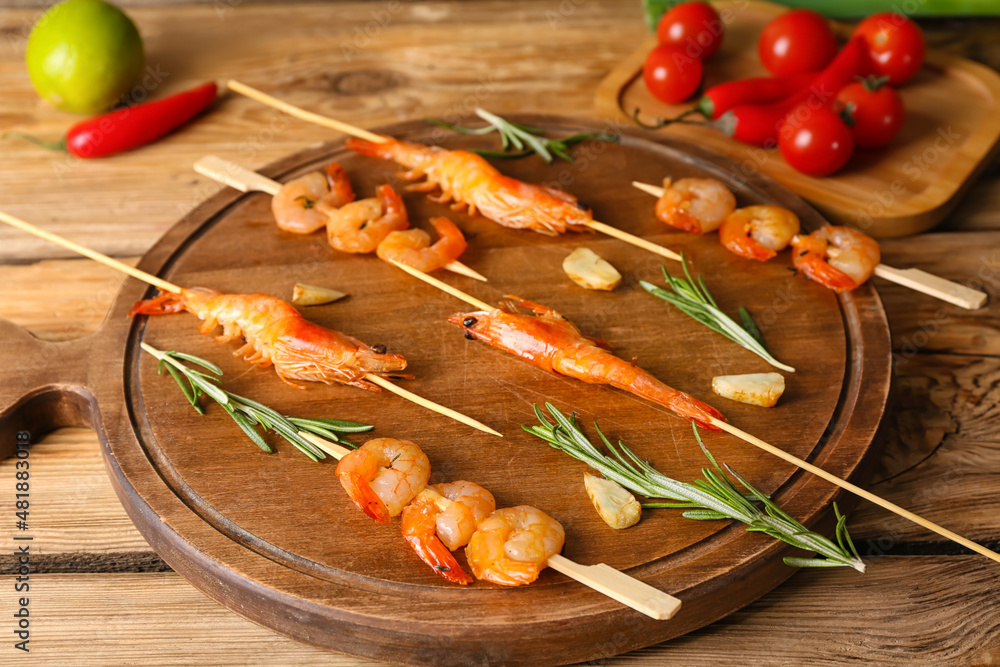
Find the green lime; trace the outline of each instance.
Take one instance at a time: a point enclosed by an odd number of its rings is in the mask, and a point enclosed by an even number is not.
[[[138,81],[143,71],[144,57],[142,40],[133,22],[117,7],[101,0],[66,0],[47,11],[33,28],[27,43],[26,60],[29,75],[38,94],[59,109],[82,114],[95,114],[108,108]]]

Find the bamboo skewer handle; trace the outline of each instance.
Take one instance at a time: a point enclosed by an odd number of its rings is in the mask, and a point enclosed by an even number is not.
[[[637,247],[641,248],[672,260],[681,261],[681,255],[675,252],[642,238],[623,231],[617,228],[598,221],[591,221],[587,223],[587,227],[599,232],[626,242]]]
[[[452,286],[417,269],[393,260],[389,260],[391,264],[427,283],[481,310],[488,312],[494,310],[493,306],[470,295]]]
[[[970,310],[981,308],[987,300],[987,294],[918,269],[899,269],[883,264],[878,264],[873,273],[882,278],[936,298]],[[633,180],[632,185],[638,189],[657,197],[663,196],[663,188]]]
[[[376,375],[368,374],[365,379],[416,404],[465,424],[483,432],[503,438],[503,434],[461,413],[431,401],[406,390]]]
[[[273,196],[280,190],[281,184],[260,174],[215,156],[206,156],[194,163],[194,171],[242,192],[264,192]],[[443,267],[448,270],[487,283],[487,278],[460,262],[454,260]]]
[[[984,305],[988,297],[986,293],[937,276],[916,268],[900,269],[880,264],[875,267],[875,275],[890,281],[969,310],[979,309]]]
[[[681,600],[640,581],[603,563],[591,566],[581,565],[558,554],[549,558],[547,563],[549,567],[625,605],[657,620],[666,620],[675,615],[682,605]]]
[[[807,462],[728,423],[711,417],[711,424],[761,449],[852,493],[940,535],[997,562],[1000,562],[1000,554],[978,544],[880,497],[814,465]]]

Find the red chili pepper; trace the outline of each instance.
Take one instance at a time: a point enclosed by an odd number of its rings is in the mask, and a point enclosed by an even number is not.
[[[763,105],[738,105],[727,112],[719,119],[719,126],[730,136],[740,141],[754,145],[772,147],[777,146],[778,132],[787,114],[793,109],[802,105],[809,107],[826,106],[833,102],[838,91],[867,70],[867,46],[862,39],[855,37],[848,42],[829,65],[813,80],[812,84],[782,100]]]
[[[761,104],[779,101],[811,85],[820,72],[810,71],[783,76],[771,77],[756,77],[722,83],[707,89],[697,104],[698,110],[708,118],[715,119],[736,106],[746,104]]]
[[[63,141],[54,143],[44,142],[20,133],[9,133],[9,135],[24,138],[44,147],[63,150],[79,158],[95,158],[108,156],[150,143],[188,122],[211,103],[217,95],[217,83],[211,82],[161,100],[116,110],[85,120],[71,127]]]

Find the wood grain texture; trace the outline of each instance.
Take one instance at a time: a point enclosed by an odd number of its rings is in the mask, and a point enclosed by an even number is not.
[[[1000,117],[994,111],[1000,103],[1000,75],[986,66],[939,52],[928,51],[922,71],[898,92],[907,110],[907,118],[898,136],[887,146],[876,151],[856,150],[847,166],[834,175],[818,178],[804,175],[788,165],[773,145],[767,150],[735,141],[714,127],[674,124],[658,131],[688,138],[734,158],[740,165],[740,173],[764,172],[811,202],[835,223],[853,225],[878,238],[909,235],[932,228],[952,210],[972,179],[993,161],[1000,136]],[[757,57],[757,37],[766,23],[786,10],[779,3],[757,2],[720,2],[719,7],[726,31],[719,53],[706,63],[705,86],[729,80],[768,75]],[[657,39],[651,35],[602,82],[595,97],[595,111],[600,117],[627,123],[636,109],[642,109],[642,119],[673,118],[690,108],[690,103],[666,104],[653,97],[642,80],[642,65]],[[850,35],[850,26],[842,26],[841,34]]]
[[[234,392],[253,396],[287,414],[370,419],[372,397],[349,387],[317,391],[336,397],[337,414],[329,415],[314,398],[218,356],[219,344],[195,335],[187,315],[132,322],[122,317],[145,288],[127,282],[104,329],[92,337],[86,358],[128,358],[121,372],[84,370],[83,392],[96,397],[113,486],[142,534],[173,568],[225,605],[287,635],[349,653],[407,661],[459,664],[486,651],[491,662],[560,663],[609,655],[693,629],[750,600],[791,573],[780,561],[781,543],[716,524],[672,526],[680,517],[657,513],[631,532],[635,544],[626,552],[579,498],[551,492],[550,480],[579,467],[517,430],[530,416],[530,404],[545,399],[577,411],[634,444],[653,426],[661,447],[642,452],[680,478],[693,478],[702,464],[683,451],[688,426],[623,396],[598,393],[472,348],[456,334],[461,350],[453,350],[432,320],[456,309],[452,302],[366,256],[333,256],[324,243],[276,232],[265,196],[223,193],[175,228],[139,265],[181,285],[209,285],[230,292],[272,291],[291,275],[312,283],[320,276],[358,292],[340,306],[309,311],[315,322],[350,321],[352,334],[406,353],[420,378],[420,393],[501,427],[508,435],[498,456],[468,458],[468,433],[386,395],[377,433],[417,439],[434,462],[436,479],[475,479],[494,491],[501,505],[535,503],[559,518],[573,536],[564,554],[581,563],[605,562],[684,595],[686,615],[665,625],[635,619],[635,613],[547,572],[536,586],[502,595],[481,584],[456,592],[414,560],[392,531],[377,528],[348,505],[325,512],[296,514],[295,521],[261,508],[261,497],[305,506],[326,495],[330,475],[285,446],[269,457],[247,445],[227,421],[201,418],[133,347],[140,337],[161,348],[179,348],[220,361]],[[651,215],[647,196],[609,183],[612,171],[627,181],[664,168],[723,177],[727,165],[691,146],[635,135],[604,146],[600,158],[574,164],[572,186],[591,195],[596,216],[684,249],[696,267],[707,271],[720,305],[733,310],[738,299],[767,322],[774,295],[744,288],[758,280],[782,285],[783,299],[811,313],[766,333],[774,352],[794,365],[809,361],[803,341],[824,337],[832,351],[799,378],[782,407],[763,413],[734,404],[724,407],[732,419],[754,432],[797,432],[781,444],[846,478],[859,470],[881,416],[888,378],[888,334],[877,300],[868,288],[841,297],[790,275],[783,266],[735,262],[711,239],[667,233]],[[614,240],[585,239],[620,267],[632,267],[633,285],[600,302],[563,279],[559,261],[580,237],[544,238],[469,216],[461,222],[476,242],[469,261],[499,282],[481,287],[493,302],[512,289],[558,307],[582,326],[614,340],[621,355],[645,359],[644,366],[682,386],[693,386],[706,369],[760,364],[675,312],[650,306],[649,297],[634,286],[636,276],[655,278],[660,260]],[[835,490],[766,459],[754,450],[709,433],[706,444],[808,524],[824,520]],[[293,156],[265,171],[285,179],[337,159],[362,194],[389,177],[396,167],[347,153],[337,143]],[[797,199],[764,179],[730,183],[744,203],[776,202],[794,209],[808,228],[822,220]],[[526,160],[505,168],[510,174],[533,182],[552,182],[558,168]],[[685,365],[664,360],[656,338],[640,333],[650,327],[670,331],[671,344],[688,348]],[[405,197],[412,218],[422,221],[441,208],[416,194]],[[524,116],[560,135],[600,126]],[[386,129],[393,136],[425,139],[432,130],[422,122]],[[508,643],[522,631],[538,638],[529,645]],[[482,140],[447,137],[452,148]],[[338,540],[316,539],[336,525]],[[429,614],[428,603],[443,600],[443,608]],[[230,248],[233,259],[220,258],[219,248]],[[470,631],[453,634],[455,622]],[[375,551],[377,560],[357,557]]]
[[[601,660],[606,667],[675,664],[705,667],[731,662],[737,654],[741,665],[760,666],[782,664],[838,665],[853,661],[886,665],[990,665],[1000,659],[1000,627],[983,593],[996,578],[991,567],[978,557],[884,557],[864,576],[845,570],[802,572],[774,592],[722,621],[668,643]],[[116,664],[187,665],[194,655],[200,664],[286,664],[349,667],[383,664],[323,651],[288,639],[246,621],[201,595],[174,573],[120,575],[114,578],[98,575],[39,575],[33,609],[32,665],[82,666]]]

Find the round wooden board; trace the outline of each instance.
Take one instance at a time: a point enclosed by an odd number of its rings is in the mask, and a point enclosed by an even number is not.
[[[620,533],[600,521],[582,489],[584,466],[520,430],[535,421],[531,405],[548,401],[623,440],[656,467],[679,480],[693,481],[706,463],[686,422],[629,394],[552,375],[473,340],[445,321],[447,315],[472,309],[373,257],[335,253],[321,234],[303,238],[275,228],[268,195],[224,191],[191,212],[148,253],[139,266],[180,285],[288,297],[295,281],[330,286],[351,294],[345,301],[303,310],[309,319],[405,355],[414,378],[404,387],[503,431],[504,439],[488,436],[390,395],[337,386],[290,387],[270,370],[251,368],[229,354],[236,347],[196,333],[198,322],[189,314],[128,320],[127,309],[152,291],[130,279],[88,349],[63,365],[73,377],[22,386],[19,422],[90,422],[101,434],[113,483],[130,516],[156,551],[195,586],[241,615],[301,641],[379,660],[442,664],[561,664],[600,658],[662,641],[710,623],[762,595],[794,572],[782,563],[786,545],[727,522],[692,522],[669,510],[647,511],[639,525]],[[488,285],[447,273],[440,277],[489,302],[511,293],[551,306],[664,381],[720,408],[733,423],[843,477],[860,478],[886,404],[890,372],[888,328],[880,301],[871,285],[841,297],[788,271],[788,254],[766,265],[741,259],[723,249],[715,238],[674,233],[653,217],[653,198],[628,186],[633,179],[657,184],[664,176],[709,175],[728,182],[741,204],[774,203],[793,209],[809,229],[825,222],[800,199],[764,177],[740,177],[739,164],[671,138],[626,130],[618,143],[594,142],[578,147],[575,162],[546,165],[536,157],[499,164],[507,174],[530,181],[561,185],[593,207],[595,218],[686,253],[725,311],[745,306],[755,315],[775,356],[797,368],[778,407],[769,410],[728,402],[710,393],[711,376],[772,370],[763,361],[642,291],[638,279],[662,283],[659,257],[592,233],[549,237],[502,228],[480,217],[453,212],[415,192],[404,195],[413,225],[426,228],[429,216],[447,214],[467,233],[471,246],[461,260],[490,278]],[[144,340],[161,349],[177,349],[213,360],[225,370],[225,387],[295,416],[333,417],[374,423],[373,435],[412,439],[430,456],[433,482],[467,478],[490,488],[500,505],[534,504],[566,527],[565,556],[583,564],[607,563],[682,599],[684,607],[671,621],[654,621],[548,569],[530,588],[504,589],[480,581],[464,589],[447,583],[419,561],[394,525],[378,526],[354,509],[335,478],[333,462],[313,463],[282,440],[270,456],[253,446],[216,404],[200,417],[137,344]],[[707,433],[706,446],[807,525],[828,527],[837,489],[724,434]],[[308,149],[261,171],[283,181],[337,160],[345,167],[360,198],[386,180],[397,185],[396,166],[352,154],[338,141]],[[626,279],[613,293],[585,291],[562,273],[562,258],[579,245],[589,247],[618,267]],[[419,121],[384,128],[388,135],[460,148],[495,140],[453,135]],[[516,120],[545,127],[551,136],[605,128],[596,122],[523,115]],[[17,339],[27,355],[40,344]]]

